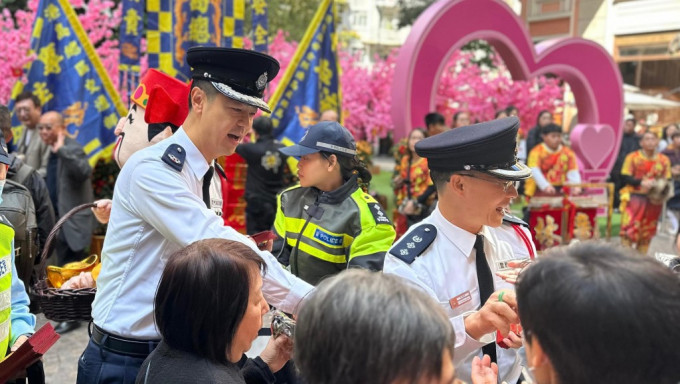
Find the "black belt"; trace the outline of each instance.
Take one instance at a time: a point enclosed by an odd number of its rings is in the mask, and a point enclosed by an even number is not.
[[[105,331],[93,324],[93,328],[91,336],[91,340],[96,344],[102,348],[109,351],[120,354],[133,357],[140,357],[145,358],[156,348],[160,341],[161,340],[135,340],[123,338],[119,336],[113,335]]]

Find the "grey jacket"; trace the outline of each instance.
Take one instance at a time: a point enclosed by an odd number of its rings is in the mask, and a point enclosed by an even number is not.
[[[29,142],[26,142],[26,133],[28,128],[24,127],[24,132],[19,140],[16,152],[19,154],[23,155],[23,162],[35,170],[44,178],[46,175],[46,167],[50,152],[49,146],[43,142],[39,135],[37,128],[34,128]]]
[[[82,147],[76,140],[66,137],[64,144],[57,152],[58,158],[57,173],[58,212],[60,217],[67,213],[76,206],[94,201],[93,191],[91,178],[92,174],[92,169]],[[94,217],[91,210],[87,209],[80,212],[63,224],[62,231],[70,248],[75,251],[82,250],[91,243],[91,237],[94,225]]]

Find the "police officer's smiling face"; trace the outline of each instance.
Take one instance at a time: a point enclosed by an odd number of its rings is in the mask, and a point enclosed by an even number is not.
[[[471,226],[486,225],[493,227],[501,226],[503,218],[511,203],[518,195],[515,183],[500,179],[488,174],[479,172],[471,172],[466,174],[461,173],[463,186],[462,192],[464,197],[464,201],[465,209],[469,209],[468,217],[476,219],[470,221]],[[477,231],[476,227],[473,232]]]
[[[204,120],[208,135],[211,139],[206,142],[206,145],[212,147],[210,151],[215,157],[224,156],[228,156],[234,153],[236,146],[242,142],[246,135],[250,133],[254,117],[258,108],[234,100],[218,93],[213,99],[208,101],[203,110],[201,120]]]

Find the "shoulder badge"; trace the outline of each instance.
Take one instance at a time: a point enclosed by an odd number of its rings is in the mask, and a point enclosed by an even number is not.
[[[365,197],[368,206],[377,225],[378,224],[385,224],[392,225],[392,223],[388,217],[384,213],[381,205],[373,198],[370,195],[366,194]]]
[[[169,165],[172,168],[179,172],[181,172],[184,164],[186,155],[185,151],[183,147],[177,144],[172,144],[168,146],[168,147],[162,157],[162,161]]]
[[[525,222],[517,217],[510,215],[506,214],[503,219],[504,224],[513,225],[520,225],[529,228],[529,224]]]
[[[436,237],[437,233],[436,227],[431,224],[420,224],[411,231],[406,234],[390,249],[389,253],[408,264],[410,264],[429,247]]]

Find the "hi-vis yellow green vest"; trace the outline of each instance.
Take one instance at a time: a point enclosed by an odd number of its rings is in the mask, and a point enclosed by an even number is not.
[[[0,220],[0,361],[4,358],[9,345],[11,326],[11,295],[12,273],[12,256],[11,241],[14,237],[14,229]]]
[[[279,260],[285,264],[289,264],[292,273],[311,284],[315,285],[325,277],[336,274],[347,268],[356,267],[374,270],[382,270],[385,255],[397,235],[391,222],[375,199],[361,190],[354,177],[335,191],[323,192],[315,188],[292,187],[278,195],[278,207],[274,227],[278,235],[286,240]]]

